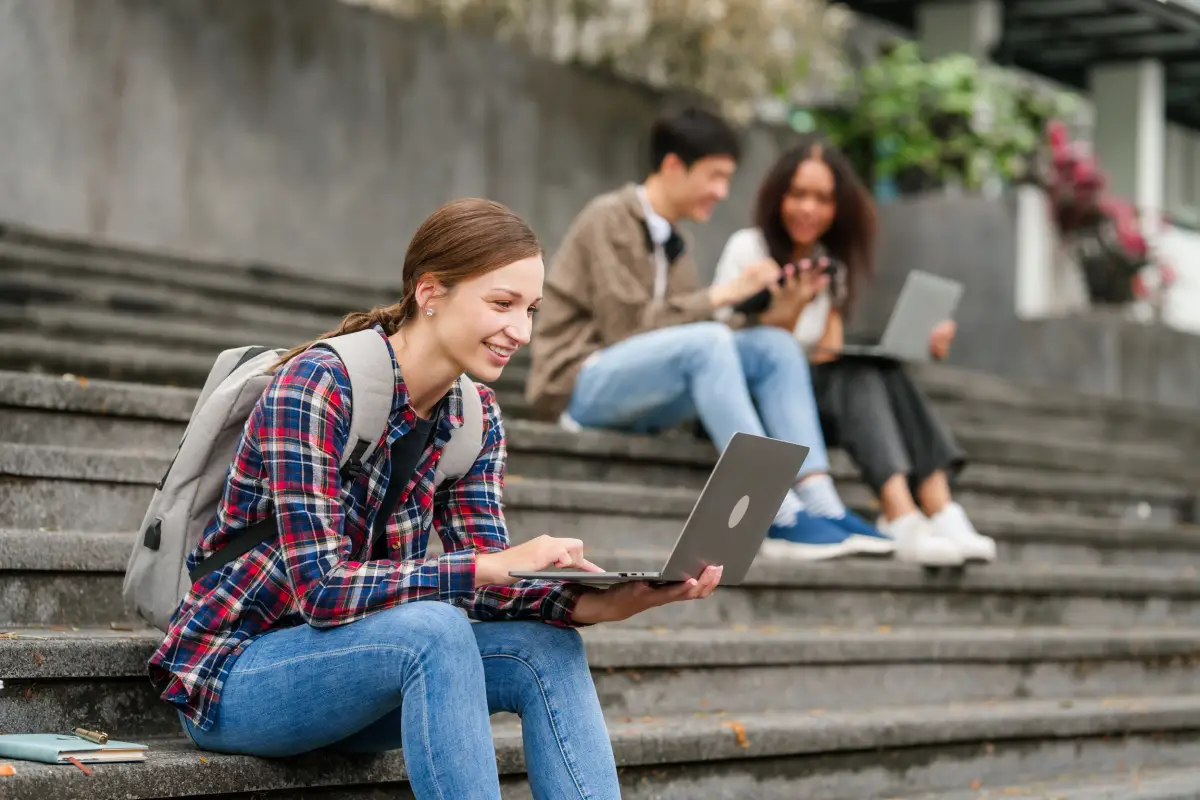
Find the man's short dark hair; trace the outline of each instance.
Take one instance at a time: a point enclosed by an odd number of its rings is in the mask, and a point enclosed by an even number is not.
[[[666,155],[674,153],[689,169],[697,160],[712,156],[728,156],[737,161],[740,157],[740,144],[734,129],[720,116],[703,108],[691,107],[676,112],[663,115],[652,126],[650,140],[652,171],[659,171]]]

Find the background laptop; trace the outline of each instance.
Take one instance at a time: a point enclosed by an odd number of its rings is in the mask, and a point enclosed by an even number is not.
[[[847,355],[884,357],[899,360],[920,362],[931,360],[929,340],[934,328],[941,322],[953,319],[964,289],[960,282],[919,270],[912,270],[907,275],[883,332],[876,344],[865,340],[869,335],[859,334],[853,337],[857,340],[843,346],[838,352]]]
[[[653,572],[612,572],[594,573],[575,570],[512,571],[512,577],[558,580],[595,585],[610,585],[629,581],[680,582],[699,576],[707,565],[724,566],[721,585],[736,585],[743,581],[776,514],[809,452],[809,447],[739,432],[734,435],[719,458],[691,512],[663,569]]]

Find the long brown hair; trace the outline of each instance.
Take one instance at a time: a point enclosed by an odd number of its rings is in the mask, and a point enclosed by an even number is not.
[[[847,264],[846,291],[843,309],[847,316],[851,311],[860,285],[873,276],[877,226],[877,216],[874,203],[868,190],[858,177],[849,161],[840,150],[817,134],[809,134],[800,138],[798,143],[780,156],[764,178],[759,189],[755,213],[755,225],[761,230],[771,256],[777,263],[785,264],[793,260],[794,244],[782,220],[782,203],[800,163],[812,157],[828,165],[834,175],[836,212],[831,227],[820,237],[820,242],[829,253]]]
[[[393,335],[407,322],[417,316],[416,288],[422,277],[428,276],[439,281],[449,290],[462,281],[477,277],[523,259],[539,256],[542,251],[536,235],[520,217],[503,205],[486,199],[466,198],[452,201],[442,206],[426,219],[414,234],[406,252],[403,266],[401,299],[394,304],[348,314],[337,328],[284,354],[276,366],[280,367],[322,339],[364,330],[378,324],[389,336]]]

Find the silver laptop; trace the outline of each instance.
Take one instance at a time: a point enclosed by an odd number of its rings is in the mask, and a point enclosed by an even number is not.
[[[514,571],[509,575],[519,578],[547,579],[602,586],[631,581],[671,583],[699,577],[705,567],[711,565],[723,566],[721,585],[736,585],[743,581],[775,516],[809,452],[809,447],[739,432],[734,435],[719,458],[691,512],[663,568],[653,572],[586,572],[578,570]]]
[[[912,270],[907,275],[883,333],[877,344],[846,344],[838,352],[845,355],[873,356],[913,362],[931,361],[929,341],[934,328],[942,322],[953,318],[963,292],[963,283],[919,270]]]

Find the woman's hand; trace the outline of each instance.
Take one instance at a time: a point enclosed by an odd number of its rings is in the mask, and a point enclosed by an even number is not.
[[[947,358],[950,352],[951,346],[956,333],[956,323],[950,319],[937,325],[932,332],[930,339],[930,352],[934,359],[941,360]]]
[[[552,567],[560,569],[577,568],[587,572],[604,572],[602,568],[592,563],[583,556],[583,544],[579,539],[553,537],[542,535],[531,540],[498,552],[476,554],[475,588],[487,585],[508,585],[518,581],[508,573],[515,571],[538,571]]]
[[[784,282],[773,291],[773,298],[770,307],[760,315],[759,320],[761,324],[779,327],[789,331],[793,330],[803,309],[829,285],[829,275],[823,270],[828,264],[827,259],[822,258],[815,267],[808,259],[801,260],[798,265],[789,265],[783,268]]]
[[[722,566],[707,566],[698,579],[693,578],[684,582],[655,587],[646,582],[636,582],[620,584],[604,591],[586,593],[579,598],[572,619],[582,624],[621,621],[651,608],[674,602],[707,598],[714,591],[720,580],[723,570]]]

